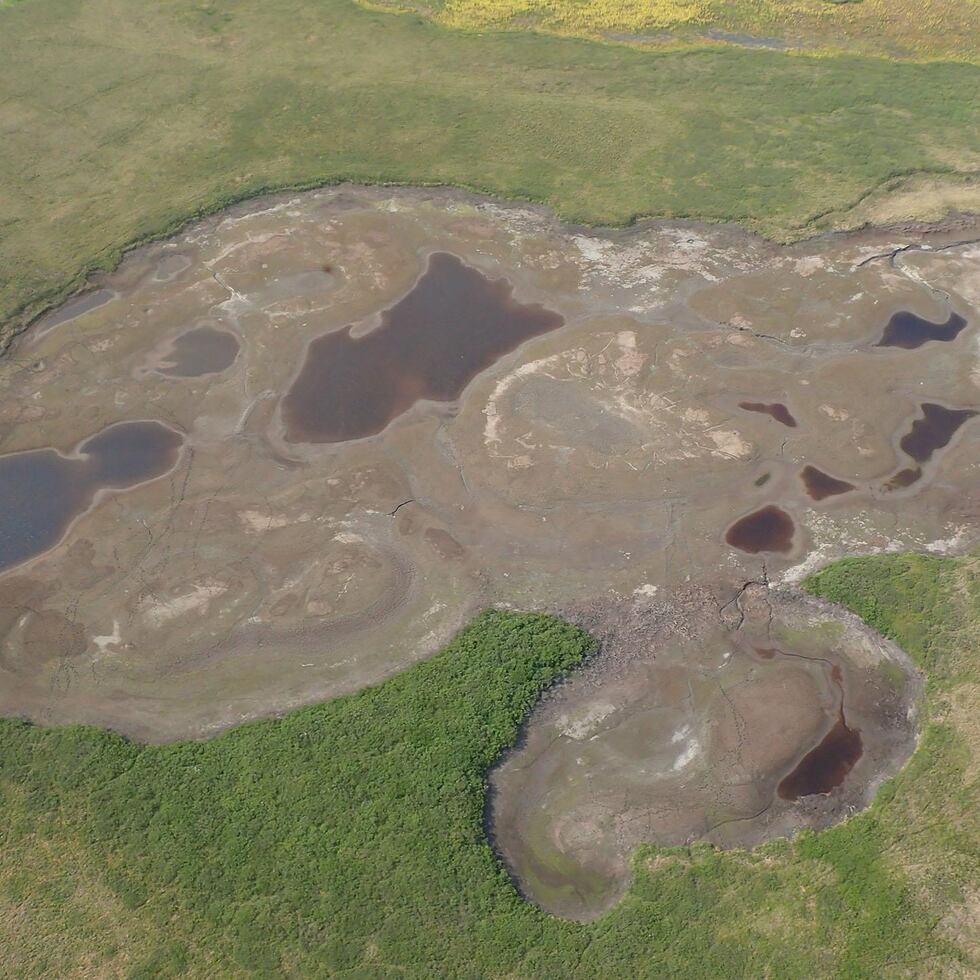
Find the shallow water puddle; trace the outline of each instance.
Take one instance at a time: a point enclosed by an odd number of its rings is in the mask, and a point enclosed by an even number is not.
[[[916,349],[931,341],[948,342],[953,341],[967,325],[967,320],[953,311],[944,323],[935,323],[920,317],[911,312],[903,311],[893,315],[886,326],[881,338],[875,346],[882,347],[896,347],[904,349]]]
[[[408,295],[382,314],[380,325],[363,335],[354,336],[351,327],[314,339],[300,373],[283,400],[282,410],[289,442],[336,443],[375,435],[421,400],[448,402],[457,399],[474,377],[528,339],[559,328],[565,319],[537,304],[526,305],[514,301],[510,284],[503,280],[491,280],[451,254],[434,253],[426,271]]]
[[[809,464],[803,468],[800,474],[808,495],[815,501],[819,501],[829,497],[847,493],[856,489],[854,484],[831,476]]]
[[[906,467],[895,473],[886,483],[883,488],[887,491],[905,489],[912,486],[922,477],[923,471],[921,467]]]
[[[913,739],[908,673],[895,652],[827,609],[791,608],[801,597],[779,588],[838,556],[887,549],[944,550],[969,546],[980,510],[980,429],[963,421],[977,406],[976,365],[964,342],[870,349],[885,310],[931,308],[939,291],[967,316],[978,259],[957,245],[916,257],[915,277],[868,257],[894,247],[896,233],[871,232],[783,247],[728,229],[664,223],[611,232],[564,227],[546,211],[443,191],[342,188],[279,197],[234,208],[127,256],[119,270],[92,285],[119,300],[56,331],[45,325],[78,313],[90,299],[49,315],[0,366],[0,470],[13,506],[0,526],[0,709],[44,722],[99,723],[150,741],[203,736],[246,719],[360,689],[437,650],[475,610],[494,605],[565,612],[600,635],[604,652],[528,723],[534,765],[495,798],[512,816],[492,826],[518,882],[548,909],[591,915],[624,885],[630,842],[682,843],[702,835],[727,848],[831,823],[856,806],[905,758]],[[840,698],[821,657],[842,665],[847,727],[860,733],[865,753],[832,791],[783,801],[776,788],[833,731]],[[765,659],[753,647],[799,653]]]
[[[41,334],[74,320],[105,305],[116,298],[117,294],[112,290],[101,288],[82,293],[73,298],[58,309],[46,315],[32,328]]]
[[[179,433],[155,421],[119,422],[80,444],[75,454],[68,457],[49,447],[0,457],[0,569],[4,571],[46,551],[60,540],[73,520],[88,508],[99,490],[123,490],[163,475],[175,465],[183,439]]]
[[[936,451],[947,446],[955,434],[965,422],[977,416],[978,411],[970,409],[951,409],[935,403],[921,403],[920,408],[923,417],[914,420],[909,432],[900,439],[900,448],[918,463],[924,463],[930,460]]]
[[[171,349],[157,370],[164,375],[181,378],[189,378],[223,372],[233,364],[240,348],[239,340],[230,332],[209,327],[198,327],[178,336],[172,343]]]
[[[764,552],[788,552],[792,549],[795,530],[794,522],[788,513],[777,505],[770,504],[736,521],[728,530],[725,537],[726,542],[739,550],[753,554]]]
[[[743,401],[739,403],[739,407],[747,411],[758,413],[768,414],[774,419],[784,425],[791,428],[795,428],[797,424],[796,420],[785,405],[778,403],[768,403]]]

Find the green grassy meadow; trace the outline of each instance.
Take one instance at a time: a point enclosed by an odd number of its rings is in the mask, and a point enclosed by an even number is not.
[[[974,976],[979,968],[976,924],[980,870],[980,559],[893,556],[840,562],[808,581],[808,590],[844,602],[902,645],[928,674],[922,741],[909,765],[880,791],[874,806],[832,830],[727,854],[706,847],[636,852],[633,886],[621,903],[587,926],[551,917],[520,899],[490,849],[482,827],[485,771],[508,744],[541,689],[580,661],[593,645],[587,634],[550,617],[489,611],[478,618],[435,658],[362,693],[238,728],[210,741],[146,748],[104,731],[78,727],[44,730],[11,720],[0,723],[0,971],[4,976],[513,977],[825,977]]]
[[[369,11],[348,0],[161,0],[27,0],[0,8],[0,335],[6,336],[79,284],[88,271],[113,266],[125,245],[171,231],[193,216],[266,190],[344,180],[449,184],[548,203],[570,220],[621,224],[641,215],[730,220],[773,237],[798,238],[840,220],[858,202],[899,175],[937,175],[959,179],[980,170],[976,134],[980,120],[980,67],[963,63],[907,63],[859,56],[813,57],[731,48],[655,53],[539,34],[457,33],[416,16]]]

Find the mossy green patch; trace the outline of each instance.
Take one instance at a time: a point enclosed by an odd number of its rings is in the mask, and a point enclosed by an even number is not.
[[[822,646],[833,646],[843,635],[845,631],[843,624],[827,620],[814,623],[806,627],[792,627],[784,623],[778,623],[773,626],[773,638],[791,648],[798,647],[809,649],[815,645]]]

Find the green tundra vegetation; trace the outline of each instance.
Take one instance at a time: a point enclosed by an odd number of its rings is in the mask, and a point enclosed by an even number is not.
[[[904,647],[929,677],[921,708],[924,734],[909,765],[881,789],[873,807],[831,830],[728,854],[703,845],[677,849],[642,848],[635,854],[633,886],[620,903],[590,925],[552,918],[520,898],[490,849],[483,828],[485,776],[544,687],[586,657],[593,641],[578,629],[547,616],[487,611],[435,658],[361,693],[232,730],[210,741],[146,747],[104,731],[78,727],[45,730],[12,720],[0,723],[0,972],[9,977],[47,976],[630,977],[815,977],[975,976],[980,964],[976,924],[980,881],[980,560],[905,555],[846,560],[809,579],[808,590],[849,606]]]
[[[268,190],[345,180],[453,185],[546,203],[570,220],[621,224],[643,215],[734,221],[767,235],[794,239],[840,225],[936,213],[977,202],[980,67],[968,62],[895,60],[856,54],[815,57],[732,46],[658,52],[537,33],[476,33],[451,30],[427,18],[368,10],[350,0],[23,0],[0,9],[0,341],[82,282],[87,271],[113,266],[126,244],[170,232],[192,216]],[[867,211],[870,201],[905,190],[909,212]]]

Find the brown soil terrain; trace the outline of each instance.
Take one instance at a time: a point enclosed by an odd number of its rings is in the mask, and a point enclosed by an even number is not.
[[[614,233],[563,226],[545,211],[452,192],[342,187],[257,201],[193,225],[172,240],[136,250],[84,295],[37,322],[0,366],[0,479],[23,492],[0,521],[0,711],[47,723],[100,723],[151,742],[208,735],[232,724],[369,685],[437,649],[475,609],[491,603],[556,611],[591,625],[606,652],[540,706],[520,747],[496,773],[492,822],[499,849],[530,896],[564,914],[591,915],[622,889],[629,846],[642,839],[675,842],[703,836],[729,846],[826,823],[862,803],[911,750],[914,680],[901,654],[838,613],[814,607],[786,588],[836,556],[882,550],[958,551],[976,542],[980,487],[979,225],[876,231],[781,247],[728,228],[661,222]],[[109,425],[135,420],[160,423],[183,439],[175,462],[121,459],[122,470],[164,474],[95,494],[52,544],[32,529],[43,495],[25,493],[25,451],[52,448],[64,459]],[[897,313],[934,324],[967,323],[910,347],[880,343]],[[806,771],[830,782],[793,800],[781,797]],[[487,330],[452,332],[473,313]],[[837,761],[811,755],[837,738]]]
[[[906,656],[856,619],[798,593],[777,589],[763,580],[746,584],[733,596],[724,588],[685,587],[665,601],[638,595],[632,602],[600,600],[570,614],[604,640],[600,656],[559,686],[532,713],[520,743],[492,772],[488,824],[499,854],[529,898],[559,914],[587,920],[616,901],[629,884],[629,855],[643,841],[676,846],[703,839],[722,847],[747,846],[806,827],[823,828],[869,803],[881,781],[907,759],[915,745],[914,698],[918,685]]]

